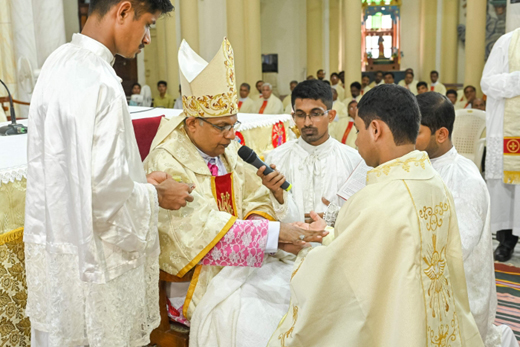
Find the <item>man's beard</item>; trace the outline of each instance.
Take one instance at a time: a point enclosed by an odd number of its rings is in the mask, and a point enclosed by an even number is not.
[[[323,135],[320,135],[317,128],[315,127],[303,127],[300,132],[302,137],[307,143],[311,143],[316,141],[320,139]]]

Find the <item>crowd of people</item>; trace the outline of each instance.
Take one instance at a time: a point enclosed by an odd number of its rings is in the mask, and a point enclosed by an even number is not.
[[[451,140],[457,103],[472,108],[482,104],[473,86],[466,86],[460,99],[456,90],[447,90],[433,70],[430,83],[415,80],[411,68],[398,86],[393,72],[376,72],[374,82],[366,75],[345,89],[342,73],[332,73],[328,82],[322,69],[303,82],[291,81],[287,103],[274,96],[271,83],[256,82],[257,97],[250,97],[250,84],[236,85],[232,44],[225,37],[213,60],[206,62],[183,40],[178,53],[182,115],[162,121],[145,160],[141,161],[123,88],[111,65],[116,54],[132,59],[150,40],[149,28],[159,16],[173,10],[170,1],[90,1],[91,11],[82,33],[49,56],[35,87],[29,117],[26,212],[24,235],[27,283],[27,314],[31,321],[31,346],[146,346],[151,332],[159,325],[162,309],[172,321],[190,327],[190,346],[254,347],[267,346],[432,346],[511,347],[518,344],[510,327],[494,325],[497,303],[490,224],[493,207],[483,177],[471,161],[458,154]],[[247,111],[260,114],[279,114],[289,111],[300,136],[266,153],[264,164],[254,152],[234,141],[241,125],[237,113]],[[515,106],[500,99],[502,78],[514,86],[519,73],[502,71],[504,66],[487,67],[483,84],[493,98],[495,117],[513,122]],[[165,305],[159,307],[159,270],[179,279],[168,284]],[[167,93],[167,82],[160,81],[155,106],[172,107],[177,103]],[[508,179],[520,179],[514,170],[516,163],[503,159]],[[490,151],[490,162],[502,162],[501,152]],[[47,91],[52,89],[58,97],[49,99]],[[519,30],[511,43],[520,42]],[[496,187],[502,183],[497,173]]]

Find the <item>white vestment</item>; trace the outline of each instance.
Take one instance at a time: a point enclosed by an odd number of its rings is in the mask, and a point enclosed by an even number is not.
[[[461,240],[463,258],[470,308],[482,338],[486,347],[496,347],[501,345],[500,333],[497,327],[493,324],[495,319],[497,303],[496,288],[493,261],[493,251],[490,227],[490,206],[489,195],[484,181],[478,169],[472,161],[458,154],[454,146],[450,151],[440,157],[431,159],[432,166],[440,175],[452,194],[455,205]]]
[[[32,328],[46,335],[46,341],[41,341],[42,345],[57,346],[140,346],[148,344],[150,332],[160,323],[158,302],[159,248],[157,225],[158,202],[155,188],[146,180],[121,82],[111,65],[115,58],[108,48],[87,36],[75,34],[71,43],[61,46],[47,60],[42,69],[32,98],[29,117],[27,187],[24,240],[26,244],[26,265],[28,297],[26,314],[30,317]]]
[[[512,229],[515,235],[520,236],[520,186],[503,184],[503,130],[504,112],[506,99],[520,96],[520,71],[509,73],[509,47],[513,32],[509,32],[498,39],[491,52],[484,69],[481,84],[482,90],[487,96],[486,121],[487,147],[486,154],[485,173],[491,200],[491,228],[492,232],[504,229]]]
[[[299,221],[304,221],[304,215],[312,211],[319,213],[325,212],[328,208],[322,201],[322,197],[338,206],[342,206],[345,201],[336,195],[339,189],[362,159],[356,150],[339,142],[331,137],[324,143],[318,146],[310,145],[301,138],[290,141],[270,152],[265,159],[267,164],[275,164],[277,168],[293,186],[289,195],[292,200],[289,206],[288,216]],[[292,204],[296,205],[298,213],[294,214]]]

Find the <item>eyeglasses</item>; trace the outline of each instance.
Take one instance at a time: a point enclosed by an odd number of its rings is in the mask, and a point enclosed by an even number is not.
[[[202,117],[199,117],[199,119],[209,124],[216,129],[223,133],[231,131],[233,129],[237,132],[240,128],[241,121],[238,121],[231,125],[226,125],[222,127],[214,124],[210,122]]]
[[[319,111],[315,110],[317,111],[313,111],[309,114],[303,113],[305,112],[298,111],[293,114],[296,119],[304,121],[308,116],[311,121],[318,119],[318,118],[328,114],[330,110],[323,111]]]

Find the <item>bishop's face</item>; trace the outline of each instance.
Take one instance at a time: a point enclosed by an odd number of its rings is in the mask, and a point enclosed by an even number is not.
[[[231,115],[233,116],[215,117],[209,117],[202,119],[190,117],[186,121],[186,130],[191,141],[203,152],[212,157],[216,157],[225,153],[226,148],[230,145],[231,141],[235,139],[235,129],[233,128],[227,131],[223,131],[216,127],[225,127],[230,125],[234,125],[237,121],[237,115]]]

